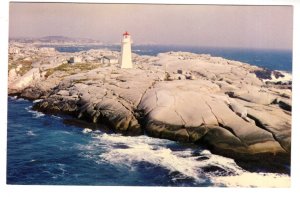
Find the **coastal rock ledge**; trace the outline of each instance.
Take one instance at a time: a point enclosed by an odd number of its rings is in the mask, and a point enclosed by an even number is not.
[[[14,79],[9,82],[9,94],[34,100],[40,99],[33,108],[44,113],[59,114],[67,114],[77,119],[83,120],[93,126],[105,125],[111,130],[127,135],[145,135],[206,146],[215,153],[243,160],[261,160],[286,164],[290,163],[291,137],[291,83],[278,85],[265,82],[256,76],[255,71],[261,71],[261,68],[244,63],[207,55],[182,52],[162,53],[155,57],[133,55],[134,69],[121,69],[116,65],[100,64],[96,62],[89,62],[77,64],[59,64],[48,57],[38,56],[44,60],[34,64],[35,66],[25,74],[16,76],[14,71]],[[92,56],[96,53],[104,55],[110,55],[115,52],[100,50],[85,51],[85,56]],[[64,57],[64,53],[54,52],[58,59]],[[48,62],[46,66],[43,62]]]

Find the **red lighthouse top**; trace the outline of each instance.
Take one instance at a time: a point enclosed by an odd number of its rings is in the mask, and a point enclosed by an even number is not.
[[[123,36],[126,36],[131,35],[126,31],[127,32],[123,33]]]

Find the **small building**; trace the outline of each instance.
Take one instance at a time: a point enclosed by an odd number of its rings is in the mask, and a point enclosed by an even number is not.
[[[70,60],[69,58],[68,63],[81,63],[82,62],[82,58],[80,57],[70,57]]]
[[[110,55],[108,56],[103,56],[101,59],[101,63],[106,64],[114,64],[118,63],[118,58],[114,56]]]

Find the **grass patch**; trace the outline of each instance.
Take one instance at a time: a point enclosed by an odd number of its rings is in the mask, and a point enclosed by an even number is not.
[[[9,70],[17,68],[17,65],[12,63],[9,63],[8,66],[8,70]]]
[[[28,71],[32,69],[32,61],[26,60],[21,59],[23,60],[18,60],[8,64],[8,70],[15,69],[20,65],[22,65],[18,71],[16,71],[16,73],[22,76],[28,72]]]
[[[76,64],[63,64],[59,66],[54,68],[48,69],[46,75],[44,76],[48,77],[54,73],[54,72],[59,71],[65,72],[70,75],[77,74],[79,70],[79,72],[80,72],[92,70],[99,67],[101,65],[99,64],[92,64],[82,63],[78,63]]]
[[[25,65],[21,64],[24,65],[19,69],[21,70],[17,71],[18,74],[22,76],[28,72],[28,71],[32,69],[31,63],[30,65]]]

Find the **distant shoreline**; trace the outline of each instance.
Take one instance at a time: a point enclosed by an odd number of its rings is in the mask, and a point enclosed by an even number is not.
[[[217,56],[228,59],[244,62],[253,65],[259,66],[268,69],[273,70],[284,71],[292,74],[292,50],[272,49],[259,49],[237,48],[215,47],[186,46],[174,45],[143,45],[145,44],[135,45],[133,44],[132,52],[140,55],[144,55],[155,56],[160,53],[171,51],[178,52],[182,51],[194,53],[199,54],[210,54],[213,56]],[[60,52],[75,52],[86,51],[92,49],[106,49],[115,51],[119,52],[121,47],[117,44],[108,44],[86,43],[68,43],[64,44],[60,43],[41,43],[35,45],[41,47],[53,47]]]

